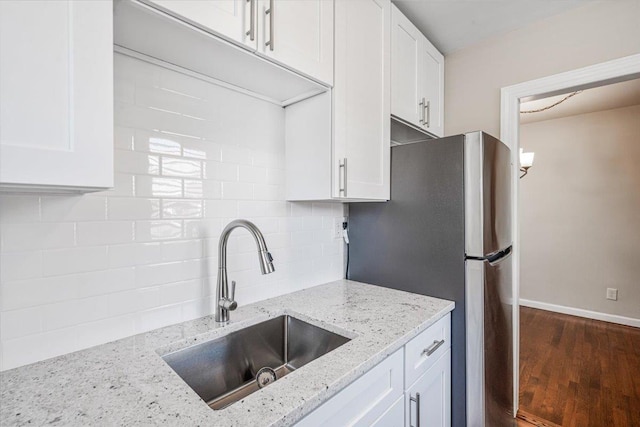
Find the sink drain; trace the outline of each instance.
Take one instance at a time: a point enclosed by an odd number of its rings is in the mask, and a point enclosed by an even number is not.
[[[256,381],[259,388],[262,388],[277,380],[276,372],[272,368],[268,367],[263,367],[257,372],[256,377]]]

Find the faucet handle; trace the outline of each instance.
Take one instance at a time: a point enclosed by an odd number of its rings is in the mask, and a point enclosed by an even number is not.
[[[235,301],[236,282],[237,281],[232,281],[231,283],[230,300]]]

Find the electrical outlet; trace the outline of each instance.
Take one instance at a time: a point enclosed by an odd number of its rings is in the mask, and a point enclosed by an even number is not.
[[[618,297],[618,289],[612,288],[607,288],[606,295],[606,297],[607,299],[616,301]]]
[[[333,237],[334,239],[338,239],[342,238],[343,234],[343,228],[342,224],[343,222],[343,218],[334,218],[333,223]]]
[[[343,218],[334,218],[333,223],[333,229],[332,233],[334,239],[339,239],[343,237],[344,233],[343,223],[348,221],[346,217],[341,217]]]

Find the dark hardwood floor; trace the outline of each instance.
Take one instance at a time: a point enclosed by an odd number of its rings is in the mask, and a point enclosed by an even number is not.
[[[520,407],[523,412],[540,420],[566,427],[623,427],[640,426],[640,328],[636,328],[529,308],[520,307]]]

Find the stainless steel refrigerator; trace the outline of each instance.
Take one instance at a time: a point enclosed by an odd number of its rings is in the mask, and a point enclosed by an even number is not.
[[[483,132],[473,133],[391,147],[391,200],[384,203],[352,203],[349,207],[349,230],[350,240],[348,275],[350,279],[421,294],[454,300],[456,305],[452,315],[452,426],[497,427],[514,425],[513,412],[513,367],[511,265],[511,157],[509,148],[502,142]]]

